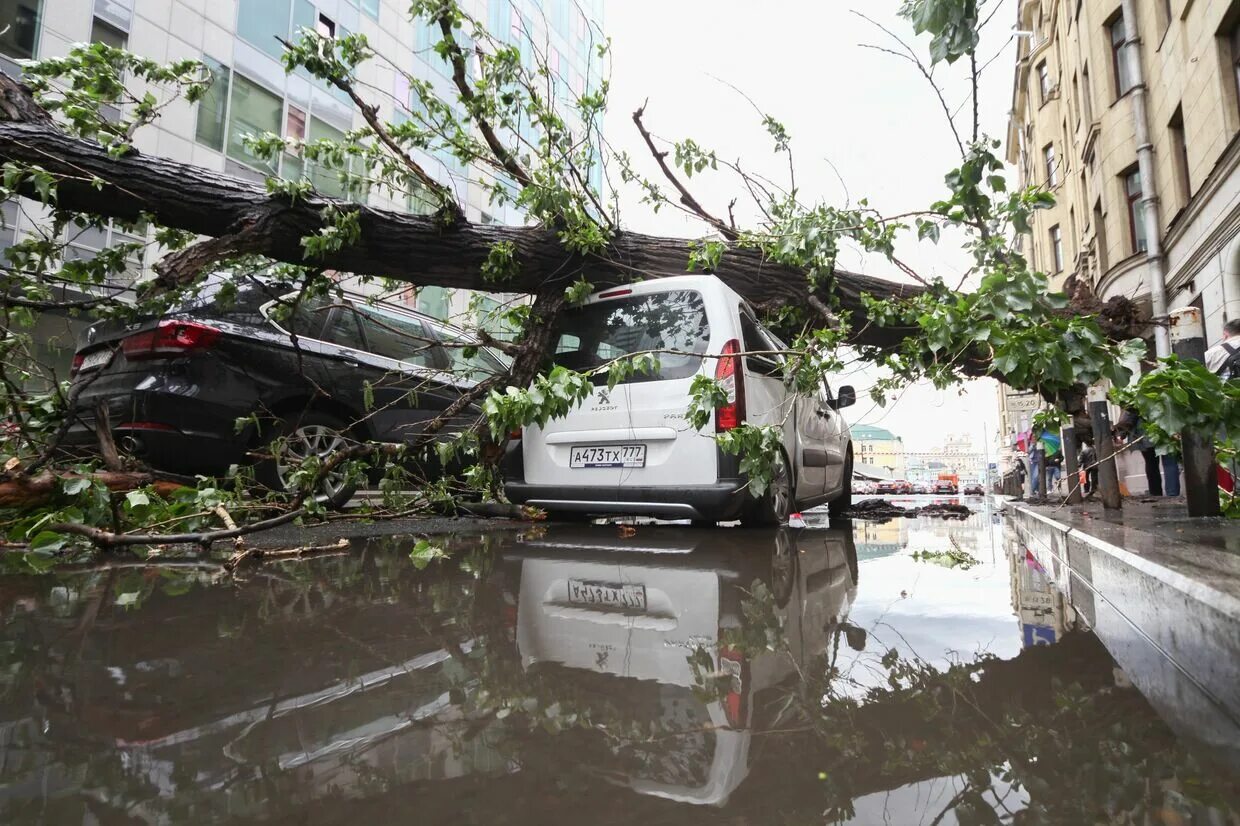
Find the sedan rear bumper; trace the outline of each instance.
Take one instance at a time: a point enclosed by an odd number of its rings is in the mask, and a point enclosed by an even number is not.
[[[727,521],[738,518],[749,494],[743,479],[725,479],[709,485],[670,487],[616,487],[600,488],[564,485],[541,485],[509,480],[505,487],[506,493],[511,502],[542,508],[551,512],[609,515],[640,515],[668,519]]]

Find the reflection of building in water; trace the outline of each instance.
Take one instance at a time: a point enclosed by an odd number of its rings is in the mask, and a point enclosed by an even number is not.
[[[1024,647],[1051,644],[1060,639],[1066,631],[1076,628],[1076,612],[1054,585],[1050,574],[1028,549],[1020,543],[1012,540],[1008,545],[1013,609],[1020,625]]]
[[[908,545],[909,538],[908,519],[897,518],[881,522],[873,521],[854,521],[854,536],[859,559],[872,559],[893,554],[897,552]]]

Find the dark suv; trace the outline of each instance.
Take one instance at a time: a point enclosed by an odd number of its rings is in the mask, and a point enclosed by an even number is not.
[[[255,470],[260,481],[273,487],[285,487],[300,458],[326,454],[353,439],[411,443],[426,424],[477,382],[507,369],[502,355],[476,346],[465,333],[418,313],[358,296],[322,298],[295,303],[288,287],[252,281],[224,291],[226,278],[213,278],[199,296],[165,316],[132,323],[102,322],[85,331],[74,360],[73,383],[81,384],[67,445],[93,446],[97,404],[103,400],[117,445],[158,469],[174,473],[217,475],[248,461],[277,435],[288,439],[283,459],[260,462]],[[343,504],[353,492],[340,473],[323,481],[322,494],[333,504]]]

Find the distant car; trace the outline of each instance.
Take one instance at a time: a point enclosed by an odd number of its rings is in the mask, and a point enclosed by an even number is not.
[[[898,480],[880,480],[875,484],[874,493],[879,494],[899,494],[904,492],[903,483]]]
[[[934,483],[933,491],[935,495],[958,495],[958,490],[957,485],[949,480],[939,480]]]
[[[967,486],[964,490],[964,494],[972,496],[982,496],[985,492],[983,486],[979,484],[974,484]]]
[[[274,489],[288,488],[299,459],[325,455],[351,441],[412,442],[424,426],[479,381],[507,370],[504,356],[480,346],[464,332],[416,312],[358,295],[328,296],[294,303],[288,286],[254,281],[227,288],[233,281],[223,276],[210,279],[195,298],[165,314],[132,322],[103,321],[87,329],[78,345],[72,376],[79,395],[66,445],[88,449],[95,444],[96,405],[103,404],[117,445],[160,470],[184,475],[220,475],[232,465],[249,463],[275,436],[287,439],[283,461],[261,460],[255,469],[259,481]],[[342,472],[327,475],[322,481],[319,496],[331,506],[343,505],[355,492]],[[462,425],[477,415],[476,407],[459,417]]]

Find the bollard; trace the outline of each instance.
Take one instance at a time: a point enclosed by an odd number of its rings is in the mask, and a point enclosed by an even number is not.
[[[1104,398],[1088,402],[1098,466],[1098,480],[1099,496],[1105,508],[1114,510],[1122,508],[1115,457],[1115,450],[1108,405]],[[1091,387],[1090,395],[1095,396],[1095,389]],[[1102,390],[1098,389],[1096,394],[1101,396]]]
[[[1061,443],[1064,456],[1065,481],[1067,486],[1067,504],[1080,504],[1082,500],[1082,493],[1079,478],[1079,471],[1077,461],[1077,455],[1078,451],[1075,428],[1072,424],[1061,430]]]
[[[1202,434],[1183,431],[1181,435],[1181,446],[1185,480],[1185,490],[1188,515],[1194,517],[1217,516],[1221,514],[1213,440],[1213,434]],[[1195,306],[1175,310],[1170,313],[1170,337],[1174,354],[1184,360],[1204,361],[1205,343],[1200,311]]]

